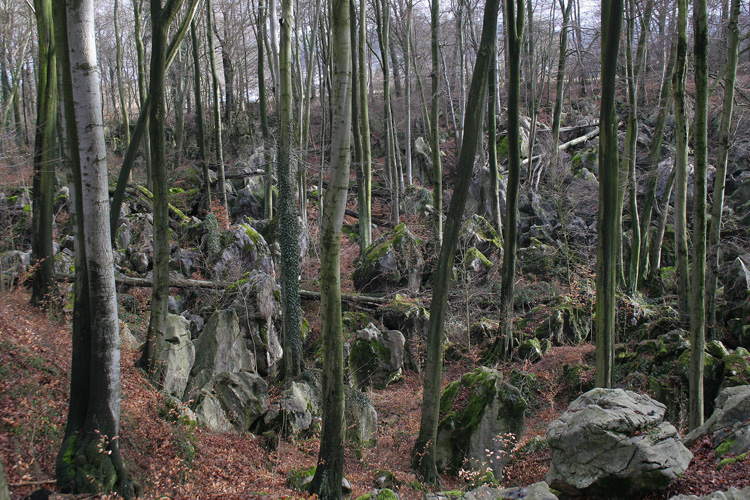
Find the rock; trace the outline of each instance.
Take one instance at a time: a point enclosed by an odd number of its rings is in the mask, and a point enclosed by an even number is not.
[[[750,292],[750,264],[750,255],[737,257],[732,263],[729,271],[725,279],[725,297],[728,302],[735,302],[742,303],[746,301]]]
[[[148,256],[143,252],[135,252],[130,255],[129,262],[133,270],[137,273],[142,275],[147,273],[151,262]]]
[[[309,491],[309,486],[312,481],[316,471],[316,466],[306,468],[291,470],[287,478],[288,485],[298,491]],[[350,482],[344,477],[342,477],[341,487],[342,489],[340,498],[348,499],[351,494],[352,490]]]
[[[402,223],[373,242],[356,261],[352,278],[356,289],[365,293],[384,293],[394,289],[403,288],[416,292],[421,286],[422,273],[424,262],[420,247],[422,242]]]
[[[255,364],[250,353],[246,348],[244,339],[240,333],[238,317],[234,311],[224,310],[217,310],[211,317],[195,343],[196,356],[185,393],[184,400],[193,399],[204,387],[210,383],[221,373],[237,373],[243,370],[253,370]]]
[[[510,459],[510,452],[514,444],[522,435],[525,425],[524,412],[527,404],[518,389],[504,382],[500,372],[486,367],[482,367],[464,375],[460,380],[447,385],[441,396],[440,406],[443,419],[439,424],[436,446],[436,460],[439,470],[450,470],[455,472],[467,466],[472,469],[483,471],[490,468],[496,479],[501,479],[503,467]]]
[[[181,315],[185,310],[185,304],[183,299],[178,296],[174,296],[170,295],[168,298],[168,313],[176,315]]]
[[[0,460],[0,500],[10,500],[10,494],[8,485],[3,466],[2,460]]]
[[[197,339],[200,333],[204,327],[205,323],[202,317],[195,314],[193,314],[188,311],[184,311],[181,315],[185,318],[190,322],[190,330],[192,339]]]
[[[463,500],[485,500],[508,499],[543,500],[557,500],[558,497],[550,491],[550,487],[546,482],[542,481],[525,487],[499,488],[494,488],[487,486],[482,486],[476,489],[469,491],[463,496]]]
[[[378,311],[381,315],[383,325],[387,328],[401,332],[405,339],[405,353],[404,368],[419,371],[421,364],[422,353],[420,349],[424,347],[428,336],[429,324],[429,313],[418,300],[410,298],[397,294],[390,303],[382,307]]]
[[[475,164],[475,174],[471,181],[470,187],[465,209],[465,214],[475,214],[491,220],[492,214],[491,198],[489,193],[490,179],[490,170],[485,166],[478,168]],[[507,196],[507,185],[505,179],[508,175],[498,175],[498,193],[501,217],[505,216]]]
[[[434,174],[432,165],[431,148],[425,139],[420,136],[415,141],[412,149],[413,165],[413,176],[418,179],[422,185],[432,184],[434,181]]]
[[[233,281],[241,278],[246,269],[261,271],[270,276],[275,276],[274,265],[270,249],[264,238],[249,224],[240,224],[231,234],[229,245],[224,246],[213,267],[213,274],[216,279],[227,281]]]
[[[677,495],[672,497],[668,500],[750,500],[750,487],[746,487],[741,490],[733,487],[726,491],[716,491],[707,495],[699,497],[695,495]]]
[[[459,240],[458,249],[464,249],[475,248],[485,256],[490,257],[502,251],[502,242],[495,229],[488,220],[479,215],[471,215],[464,224],[459,235]]]
[[[547,427],[547,439],[551,449],[552,465],[545,479],[552,487],[568,494],[612,498],[634,498],[663,488],[686,470],[693,456],[681,442],[674,426],[663,420],[666,406],[646,396],[619,389],[596,388],[584,394],[571,403],[567,411]]]
[[[235,431],[234,427],[227,417],[218,399],[213,395],[208,392],[201,392],[193,408],[198,424],[207,428],[212,432],[221,433],[229,433]]]
[[[399,496],[392,490],[388,488],[384,488],[382,489],[374,489],[369,493],[356,498],[356,500],[399,500]]]
[[[191,339],[189,328],[189,323],[185,318],[171,314],[167,314],[166,329],[163,335],[158,335],[156,341],[156,351],[155,355],[161,374],[156,379],[161,380],[163,391],[182,400],[195,358],[195,349]]]
[[[550,339],[555,346],[568,345],[579,345],[589,337],[591,331],[592,317],[591,313],[583,306],[574,302],[569,297],[561,297],[546,315],[546,320],[537,327],[534,334],[537,339]]]
[[[748,423],[750,419],[750,385],[725,388],[716,399],[715,404],[716,408],[710,418],[701,426],[689,433],[683,440],[685,446],[690,446],[698,439],[709,434],[713,436],[713,445],[717,451],[717,457],[726,454],[740,454],[750,451],[750,427]]]
[[[192,278],[194,274],[199,271],[198,260],[198,255],[196,251],[191,249],[178,248],[172,257],[170,262],[171,268],[179,272],[187,278]]]
[[[527,247],[518,249],[518,259],[520,267],[527,273],[533,274],[538,276],[547,274],[553,269],[554,263],[554,258],[555,250],[548,245],[543,243],[538,238],[531,238],[530,244]]]
[[[433,203],[432,192],[421,186],[411,185],[406,187],[401,204],[403,208],[403,213],[416,215],[427,216],[433,212],[432,201]]]
[[[244,370],[237,373],[223,373],[214,379],[210,392],[214,395],[220,403],[228,419],[238,431],[248,431],[267,410],[268,402],[268,384],[257,374]],[[204,387],[204,391],[210,390]]]
[[[277,366],[283,355],[283,351],[280,338],[282,325],[280,293],[280,288],[273,277],[260,270],[253,270],[244,275],[229,292],[233,298],[230,306],[236,313],[239,319],[239,327],[247,348],[252,353],[256,363],[256,369],[262,376],[275,376]]]
[[[518,349],[518,353],[520,358],[524,360],[528,360],[532,362],[532,363],[538,361],[542,358],[542,350],[540,341],[534,338],[532,339],[528,339],[522,342]]]
[[[365,329],[359,330],[351,344],[349,356],[349,361],[357,386],[361,390],[371,387],[378,389],[383,389],[395,381],[402,379],[405,351],[404,347],[405,341],[404,337],[400,332],[393,330],[380,331],[371,322]]]
[[[120,331],[121,345],[125,346],[131,349],[137,349],[139,344],[138,340],[136,338],[132,333],[129,327],[124,323],[120,321]]]
[[[377,442],[378,428],[377,413],[372,403],[366,394],[350,387],[345,386],[345,414],[346,436],[347,441],[356,446],[367,447],[374,446]]]

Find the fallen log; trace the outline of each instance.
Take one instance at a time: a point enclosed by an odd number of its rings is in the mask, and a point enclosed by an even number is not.
[[[169,286],[177,288],[202,288],[214,290],[224,290],[235,283],[232,282],[213,281],[171,277]],[[390,299],[386,297],[378,297],[363,295],[342,293],[341,298],[343,302],[351,303],[371,307],[378,307],[389,303]],[[153,283],[151,279],[125,276],[120,274],[115,274],[115,280],[117,284],[134,287],[152,287]],[[320,292],[305,290],[300,290],[300,298],[310,300],[320,300]],[[57,281],[74,281],[76,276],[72,273],[61,273],[59,272],[54,274]]]

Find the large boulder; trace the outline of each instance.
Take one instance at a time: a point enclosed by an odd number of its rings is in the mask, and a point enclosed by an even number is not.
[[[246,347],[245,341],[240,332],[238,318],[235,312],[230,310],[217,310],[210,318],[195,343],[196,356],[183,399],[194,399],[202,389],[213,382],[222,373],[237,373],[243,370],[253,370],[255,364],[251,354]]]
[[[247,269],[259,270],[269,275],[274,276],[274,265],[270,248],[261,234],[248,224],[241,224],[232,232],[223,234],[221,238],[222,242],[228,240],[228,244],[222,246],[221,252],[213,266],[213,275],[220,280],[229,280],[233,281],[240,278]]]
[[[503,381],[501,373],[490,368],[482,367],[464,375],[460,380],[447,385],[441,396],[440,412],[443,417],[439,424],[436,445],[436,461],[439,469],[455,472],[467,466],[474,470],[484,471],[490,469],[497,480],[502,479],[502,470],[510,459],[511,450],[524,431],[526,402],[518,389]]]
[[[750,500],[750,487],[746,487],[742,490],[732,487],[725,491],[716,491],[707,495],[701,496],[683,494],[670,497],[670,500]]]
[[[190,326],[189,321],[180,316],[168,314],[165,332],[157,336],[155,357],[157,361],[158,368],[161,372],[158,379],[162,381],[163,390],[168,394],[182,400],[195,358],[195,348],[191,339]]]
[[[485,485],[467,492],[462,496],[463,500],[484,500],[509,499],[540,500],[557,500],[558,497],[550,491],[550,487],[546,482],[542,481],[525,487],[495,488]]]
[[[748,423],[750,419],[750,385],[725,388],[716,399],[716,407],[710,418],[701,426],[689,433],[683,440],[686,446],[690,446],[698,439],[709,434],[713,436],[713,445],[717,450],[717,455],[732,454],[742,454],[750,451],[750,427]]]
[[[211,430],[219,432],[227,432],[231,430],[242,432],[250,430],[259,418],[265,414],[268,406],[268,385],[259,375],[246,370],[235,373],[222,372],[218,375],[201,390],[197,397],[195,411],[198,422]]]
[[[356,261],[353,276],[354,285],[357,290],[367,293],[384,293],[395,289],[406,288],[412,291],[418,291],[421,284],[424,261],[421,249],[421,242],[404,224],[400,224],[373,242]]]
[[[235,283],[233,287],[228,292],[232,298],[230,308],[236,312],[239,319],[239,328],[247,347],[252,353],[257,364],[256,369],[262,376],[275,376],[277,365],[283,354],[280,335],[282,326],[280,294],[280,288],[273,277],[260,270],[252,270]]]
[[[383,324],[387,329],[394,330],[401,332],[405,339],[405,355],[404,368],[419,371],[423,354],[422,350],[428,337],[429,321],[429,311],[417,300],[397,294],[392,301],[378,310]]]
[[[349,363],[357,385],[360,390],[370,387],[377,389],[383,389],[390,384],[402,378],[402,371],[404,367],[405,351],[405,340],[401,332],[394,330],[386,330],[382,332],[370,322],[367,327],[358,331],[350,346]]]
[[[592,319],[592,314],[587,308],[567,297],[562,297],[550,308],[544,306],[540,309],[544,312],[544,321],[536,327],[534,334],[538,340],[550,339],[554,345],[579,345],[587,339],[591,331]]]
[[[572,495],[584,495],[607,498],[635,498],[663,488],[686,470],[693,455],[682,443],[674,426],[664,420],[665,406],[647,396],[620,389],[608,389],[596,388],[584,394],[571,403],[567,411],[547,427],[547,439],[551,449],[552,465],[545,479],[553,488]]]

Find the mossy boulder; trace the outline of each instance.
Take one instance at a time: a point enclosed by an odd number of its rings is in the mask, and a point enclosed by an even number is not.
[[[538,324],[533,334],[539,340],[550,339],[554,345],[578,345],[585,341],[590,335],[592,326],[592,315],[588,307],[577,302],[568,297],[561,297],[551,306],[540,306],[540,312],[544,312],[542,322]]]
[[[418,299],[413,299],[403,295],[397,294],[392,301],[378,310],[382,323],[387,329],[400,331],[404,336],[406,349],[405,362],[405,369],[420,370],[424,346],[428,337],[430,314]]]
[[[399,225],[373,242],[356,261],[352,278],[356,289],[365,293],[384,293],[396,289],[405,288],[415,292],[419,290],[421,284],[424,261],[421,249],[422,241],[418,238],[403,224]]]
[[[371,323],[366,328],[359,330],[350,347],[349,362],[357,386],[361,391],[370,386],[376,389],[383,389],[392,383],[401,379],[404,366],[405,352],[405,340],[401,332],[394,330],[386,330],[382,332]]]
[[[274,262],[269,246],[261,234],[248,224],[240,224],[234,231],[222,233],[221,238],[221,249],[215,260],[208,262],[212,269],[212,273],[216,279],[227,281],[233,281],[242,277],[243,273],[249,270],[259,270],[270,276],[275,276]]]
[[[166,329],[164,333],[157,335],[155,356],[157,361],[158,374],[153,374],[154,378],[160,382],[165,392],[179,399],[183,397],[195,358],[195,348],[191,340],[190,325],[188,320],[180,316],[169,314],[167,316]]]
[[[521,436],[524,430],[526,402],[518,389],[503,381],[501,373],[490,368],[482,367],[464,375],[461,379],[448,385],[441,395],[440,408],[440,419],[436,447],[436,460],[439,469],[455,473],[462,468],[468,467],[474,470],[484,471],[489,467],[497,480],[501,478],[503,468],[510,459],[510,453],[514,444]]]
[[[533,362],[541,360],[543,355],[540,340],[533,338],[522,341],[518,349],[519,357],[523,360],[527,360]]]
[[[531,238],[530,244],[526,247],[518,249],[518,256],[519,266],[525,273],[540,276],[547,275],[553,271],[555,263],[554,259],[555,249],[536,238]]]
[[[206,385],[196,397],[193,406],[198,423],[215,432],[244,432],[250,430],[259,418],[265,414],[268,404],[268,385],[258,374],[245,370],[237,373],[224,372],[219,374]]]
[[[717,456],[722,456],[728,454],[740,454],[750,452],[750,427],[747,423],[750,419],[750,385],[725,388],[716,399],[715,404],[716,408],[709,419],[701,426],[689,433],[684,439],[685,444],[689,446],[701,437],[711,434],[713,439],[713,445],[717,452]]]
[[[496,230],[488,220],[479,215],[473,214],[466,221],[463,226],[459,235],[458,254],[460,255],[463,249],[469,249],[474,248],[485,256],[491,257],[502,252],[502,242]]]
[[[472,343],[480,346],[488,344],[497,334],[499,330],[499,321],[485,317],[482,317],[470,325],[469,332],[469,336]]]

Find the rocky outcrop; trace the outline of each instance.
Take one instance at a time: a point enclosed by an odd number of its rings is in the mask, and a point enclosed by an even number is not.
[[[162,371],[161,376],[163,390],[168,394],[182,400],[195,358],[195,349],[191,337],[189,321],[179,315],[167,314],[166,330],[163,335],[157,335],[155,356],[158,365]]]
[[[268,402],[268,385],[258,374],[243,370],[237,373],[224,372],[219,374],[204,387],[198,395],[195,411],[198,422],[213,431],[222,432],[237,431],[241,432],[250,430],[259,418],[266,413]]]
[[[518,389],[503,381],[501,373],[492,369],[483,367],[464,375],[461,379],[448,385],[442,393],[440,404],[442,419],[439,425],[436,446],[436,462],[440,470],[456,471],[468,465],[471,469],[485,471],[488,467],[497,479],[501,479],[503,467],[510,459],[510,450],[523,433],[525,425],[524,414],[526,403]]]
[[[355,338],[351,343],[349,355],[349,363],[358,388],[362,390],[368,387],[372,387],[376,389],[383,389],[392,383],[402,378],[405,356],[405,340],[401,332],[394,330],[386,330],[382,332],[370,322],[367,327],[358,331]]]
[[[245,341],[240,332],[238,317],[234,311],[226,310],[219,310],[212,315],[195,343],[196,355],[185,394],[184,399],[195,399],[200,391],[223,373],[237,373],[243,370],[254,370],[254,361],[250,353],[246,348]]]
[[[713,445],[719,457],[728,454],[742,454],[750,451],[750,407],[750,386],[745,386],[730,387],[723,390],[716,399],[716,407],[712,415],[704,424],[687,435],[683,440],[686,446],[690,446],[698,439],[709,434],[713,436]]]
[[[596,388],[575,399],[561,417],[550,424],[547,430],[547,439],[551,449],[552,465],[546,479],[553,488],[572,495],[582,494],[605,498],[636,498],[648,492],[664,488],[668,483],[686,470],[693,456],[681,442],[674,426],[664,420],[665,406],[647,396],[620,389],[608,389]]]
[[[750,500],[750,486],[743,489],[731,488],[725,491],[716,491],[710,494],[699,497],[695,495],[677,495],[672,497],[668,500]]]
[[[241,224],[231,233],[231,238],[229,244],[223,247],[217,259],[213,264],[213,273],[216,279],[233,281],[240,278],[245,270],[250,269],[261,271],[269,275],[274,276],[274,265],[270,249],[264,238],[252,227],[248,224]]]
[[[355,268],[352,276],[355,288],[359,291],[367,293],[381,293],[400,288],[406,288],[412,291],[418,291],[421,285],[424,261],[420,247],[422,243],[404,224],[400,224],[373,242],[355,262]]]

